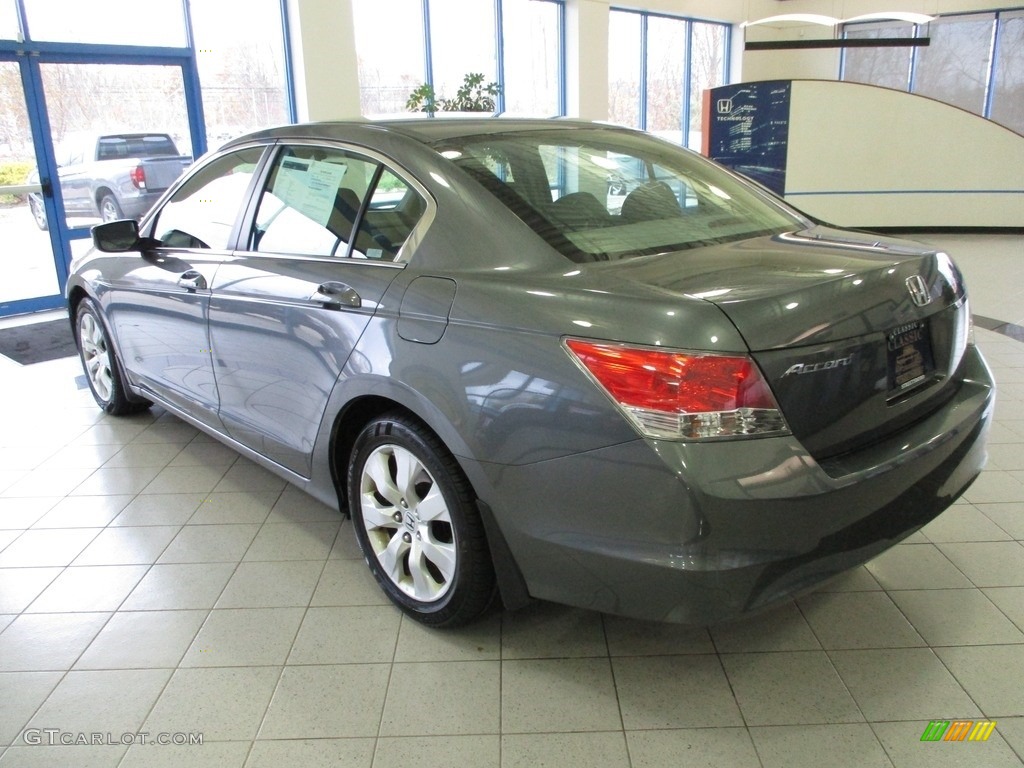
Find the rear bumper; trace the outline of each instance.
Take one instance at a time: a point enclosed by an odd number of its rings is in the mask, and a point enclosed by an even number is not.
[[[728,619],[772,605],[874,557],[939,515],[974,481],[984,465],[986,437],[994,403],[994,384],[980,353],[971,346],[961,369],[967,375],[955,396],[934,413],[891,438],[823,468],[792,437],[699,444],[638,440],[588,453],[522,466],[472,464],[469,473],[489,491],[486,497],[532,597],[642,618],[702,624]]]

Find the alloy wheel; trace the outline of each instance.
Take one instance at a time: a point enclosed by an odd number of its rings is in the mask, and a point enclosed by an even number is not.
[[[81,346],[81,353],[85,369],[94,390],[98,397],[105,402],[109,402],[113,394],[113,378],[111,358],[104,330],[97,319],[91,313],[82,313],[79,322],[79,335]]]
[[[457,565],[457,549],[450,511],[440,487],[417,456],[401,446],[386,444],[375,449],[363,465],[360,481],[360,506],[368,541],[388,579],[407,596],[424,603],[436,602],[444,597],[453,583]]]

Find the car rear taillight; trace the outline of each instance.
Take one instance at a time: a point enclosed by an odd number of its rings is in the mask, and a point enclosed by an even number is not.
[[[129,177],[134,186],[138,189],[142,190],[146,190],[146,177],[144,168],[141,164],[129,170]]]
[[[773,395],[759,369],[750,357],[677,351],[573,339],[566,339],[567,349],[644,435],[654,438],[690,440],[788,434],[789,430]]]

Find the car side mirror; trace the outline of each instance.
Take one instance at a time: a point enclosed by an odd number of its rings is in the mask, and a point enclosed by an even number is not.
[[[138,223],[133,220],[117,220],[94,226],[91,231],[93,243],[98,251],[109,253],[119,253],[139,250],[141,246]]]

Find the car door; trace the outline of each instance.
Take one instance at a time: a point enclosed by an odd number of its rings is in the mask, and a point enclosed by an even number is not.
[[[146,232],[153,239],[151,248],[143,250],[112,283],[106,310],[116,336],[126,368],[133,382],[202,422],[219,428],[217,392],[213,374],[207,319],[211,286],[219,265],[230,256],[241,214],[251,193],[250,187],[264,149],[257,146],[234,151],[211,160],[190,176],[161,207]]]
[[[427,197],[419,185],[385,166],[381,159],[368,152],[330,146],[292,145],[279,148],[255,210],[246,251],[240,251],[217,270],[210,305],[210,333],[222,424],[231,437],[294,472],[309,477],[313,447],[330,394],[353,349],[388,288],[403,267],[399,258],[402,246],[425,211]],[[395,198],[407,198],[404,218],[393,211]]]

